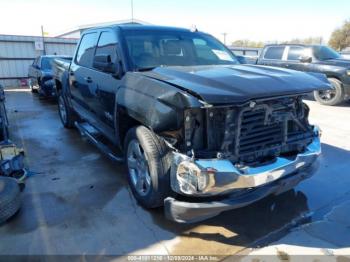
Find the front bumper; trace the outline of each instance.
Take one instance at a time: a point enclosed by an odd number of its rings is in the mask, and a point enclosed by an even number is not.
[[[293,157],[277,157],[274,161],[257,167],[247,166],[239,166],[232,164],[230,160],[226,159],[192,159],[187,156],[178,153],[174,153],[174,158],[171,170],[171,184],[172,190],[182,195],[189,196],[203,197],[225,195],[237,190],[258,187],[272,182],[308,167],[314,163],[317,158],[321,153],[321,145],[319,135],[321,131],[315,126],[313,141],[309,144],[304,152],[300,153]]]
[[[301,181],[313,174],[314,166],[313,164],[321,153],[320,130],[315,126],[313,140],[307,147],[304,152],[300,153],[293,157],[278,157],[272,162],[257,167],[245,166],[236,166],[226,159],[218,159],[200,160],[192,159],[179,153],[174,153],[174,159],[171,171],[171,186],[174,191],[183,196],[192,197],[189,201],[180,201],[173,198],[167,198],[165,201],[165,208],[166,216],[170,219],[179,222],[196,222],[216,215],[224,211],[241,207],[254,202],[270,194],[283,192],[293,187]],[[219,197],[226,197],[221,201],[202,202],[203,197]],[[198,201],[193,202],[193,198]]]
[[[312,176],[317,169],[317,165],[313,165],[298,172],[263,186],[251,189],[246,189],[241,194],[229,196],[218,201],[196,202],[183,201],[170,197],[166,198],[164,202],[165,212],[165,216],[170,220],[180,223],[195,223],[215,216],[225,211],[231,210],[243,207],[253,203],[271,194],[277,195],[287,191],[295,187],[298,183],[307,178]]]

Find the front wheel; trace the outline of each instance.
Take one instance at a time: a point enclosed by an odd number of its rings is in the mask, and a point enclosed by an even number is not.
[[[58,109],[60,118],[62,123],[65,128],[73,128],[76,120],[76,116],[74,111],[73,110],[69,105],[66,98],[62,92],[59,92],[58,97]]]
[[[337,105],[344,101],[344,91],[342,85],[342,84],[338,79],[332,78],[328,78],[328,79],[332,86],[332,89],[319,91],[314,91],[314,96],[316,101],[323,105],[327,105],[332,106]]]
[[[150,130],[143,126],[140,126],[130,129],[125,140],[126,161],[128,168],[128,181],[131,189],[134,196],[141,205],[147,208],[155,208],[163,205],[164,199],[170,195],[170,168],[169,149],[159,137]]]

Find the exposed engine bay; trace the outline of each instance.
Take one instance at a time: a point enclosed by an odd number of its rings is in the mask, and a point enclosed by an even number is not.
[[[228,159],[234,163],[256,165],[273,159],[278,156],[283,156],[294,155],[305,150],[306,146],[312,141],[313,135],[313,128],[308,121],[309,108],[302,101],[301,95],[283,98],[254,101],[238,106],[219,106],[197,109],[189,109],[185,111],[185,118],[183,143],[179,148],[189,156],[193,154],[196,158],[200,158],[211,159],[209,158]]]

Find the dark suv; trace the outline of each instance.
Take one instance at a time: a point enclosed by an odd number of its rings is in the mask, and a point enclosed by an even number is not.
[[[40,56],[35,59],[32,65],[30,65],[28,70],[29,84],[30,89],[34,93],[38,93],[43,96],[48,97],[55,96],[56,92],[54,88],[54,82],[52,79],[52,64],[53,59],[58,58],[64,59],[70,61],[72,58],[68,56],[47,55],[43,56]]]
[[[309,72],[322,73],[326,75],[333,88],[331,90],[314,92],[315,99],[320,103],[326,105],[336,105],[349,98],[350,94],[350,60],[346,60],[338,53],[329,47],[321,45],[266,45],[260,55],[257,61],[257,64],[271,66],[283,67],[296,70]]]

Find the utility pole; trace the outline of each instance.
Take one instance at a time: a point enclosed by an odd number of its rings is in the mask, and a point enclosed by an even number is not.
[[[222,33],[222,34],[224,37],[224,43],[226,46],[226,39],[227,33]]]
[[[133,24],[134,20],[134,13],[133,0],[131,0],[131,21]]]
[[[45,36],[44,38],[45,33],[44,32],[44,28],[42,24],[41,26],[42,39],[43,47],[43,54],[46,55],[45,40]]]

